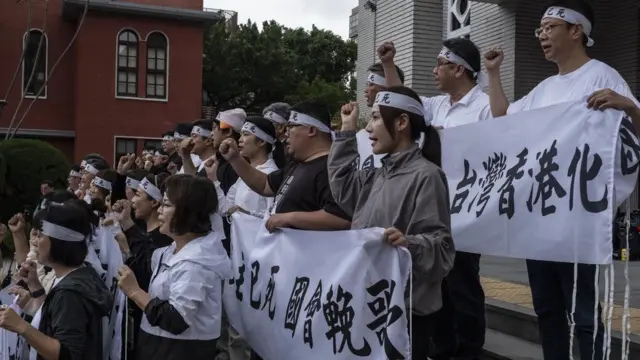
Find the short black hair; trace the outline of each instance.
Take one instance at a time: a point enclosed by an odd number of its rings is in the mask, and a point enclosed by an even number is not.
[[[86,161],[99,171],[108,169],[110,168],[108,163],[104,159],[98,158],[93,158],[86,160]]]
[[[75,267],[83,264],[88,252],[87,242],[90,241],[94,230],[87,209],[65,203],[61,205],[52,205],[41,211],[35,217],[40,230],[43,220],[66,228],[79,233],[85,236],[85,241],[70,241],[58,239],[50,236],[49,237],[51,243],[49,257],[50,262],[69,267]]]
[[[382,63],[379,62],[372,65],[368,68],[368,72],[379,74],[384,77],[384,69]],[[395,67],[401,82],[404,84],[405,77],[404,73],[398,65],[395,65]]]
[[[182,122],[181,123],[177,123],[174,132],[176,132],[180,135],[186,136],[190,136],[193,127],[193,123]]]
[[[166,195],[175,208],[172,218],[169,225],[172,233],[179,235],[183,235],[187,233],[206,234],[212,230],[211,217],[218,209],[218,200],[215,187],[212,182],[208,179],[185,174],[177,174],[167,178],[165,182],[165,189]]]
[[[591,31],[592,34],[596,24],[594,11],[589,1],[585,0],[556,0],[554,1],[548,2],[546,6],[541,10],[541,17],[543,17],[549,7],[562,7],[570,9],[575,11],[581,14],[587,18],[591,24]],[[587,46],[588,39],[587,35],[583,33],[583,45]]]
[[[97,153],[90,153],[85,156],[83,160],[88,161],[97,159],[106,162],[106,160],[104,157]]]
[[[332,127],[332,115],[327,105],[324,103],[317,101],[305,101],[297,104],[291,107],[291,111],[301,113],[312,117],[320,121],[325,125],[331,129]],[[330,139],[332,134],[327,134]]]
[[[193,127],[199,127],[205,130],[211,131],[213,130],[214,122],[215,121],[211,120],[201,119],[202,120],[197,120],[193,122]]]
[[[168,130],[170,131],[165,131],[162,135],[163,139],[166,135],[167,136],[173,137],[174,133],[174,131]]]
[[[45,180],[41,182],[41,185],[46,185],[50,187],[50,188],[54,188],[54,183],[50,180]]]
[[[72,165],[70,170],[72,171],[79,172],[82,170],[80,166],[78,165]]]
[[[140,181],[146,176],[148,172],[142,169],[133,169],[129,171],[128,171],[126,175],[126,177],[128,177],[134,180]]]
[[[478,48],[470,39],[459,37],[445,40],[442,44],[456,55],[460,57],[468,63],[472,67],[473,71],[466,69],[466,72],[470,79],[475,80],[476,78],[475,73],[481,72],[481,56]]]

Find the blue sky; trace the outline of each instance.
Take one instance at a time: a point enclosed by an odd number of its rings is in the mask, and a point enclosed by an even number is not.
[[[352,8],[358,5],[358,0],[204,0],[204,7],[238,11],[239,22],[244,23],[249,19],[256,22],[261,23],[266,20],[274,20],[288,27],[302,27],[309,30],[313,24],[320,28],[330,30],[346,39],[349,31],[349,18]]]

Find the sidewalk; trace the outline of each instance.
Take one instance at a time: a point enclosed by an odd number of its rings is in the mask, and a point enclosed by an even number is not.
[[[530,288],[527,286],[511,282],[504,281],[490,277],[482,276],[481,280],[485,293],[486,297],[521,306],[533,309]],[[616,330],[621,331],[622,318],[623,314],[623,308],[622,303],[615,302],[612,318],[612,328]],[[630,316],[631,332],[640,336],[640,309],[629,308]]]

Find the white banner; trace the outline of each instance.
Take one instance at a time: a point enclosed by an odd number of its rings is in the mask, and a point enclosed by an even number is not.
[[[640,147],[630,120],[617,111],[595,111],[587,109],[583,100],[447,129],[441,132],[443,170],[447,176],[451,202],[452,230],[456,250],[488,255],[553,261],[607,264],[612,262],[612,239],[613,217],[618,205],[628,198],[637,183],[640,154]],[[372,150],[359,145],[360,158],[367,158]]]
[[[0,329],[0,360],[19,360],[28,357],[23,356],[25,353],[25,347],[26,341],[22,337],[15,333],[4,329]],[[8,294],[8,287],[0,290],[0,305],[6,305],[10,307],[19,315],[23,316],[22,311],[16,303],[16,296]]]
[[[390,247],[381,241],[382,229],[334,232],[316,232],[285,229],[269,234],[264,227],[263,220],[237,212],[233,216],[231,237],[234,278],[226,283],[223,296],[225,309],[231,324],[244,337],[255,352],[265,359],[297,359],[314,360],[367,358],[373,360],[410,359],[410,346],[404,297],[410,274],[411,258],[407,250]]]

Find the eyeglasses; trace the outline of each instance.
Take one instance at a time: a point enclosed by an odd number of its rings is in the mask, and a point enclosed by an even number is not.
[[[563,25],[561,24],[549,24],[542,27],[538,28],[534,30],[534,33],[537,39],[538,38],[543,34],[550,35],[554,28]]]

